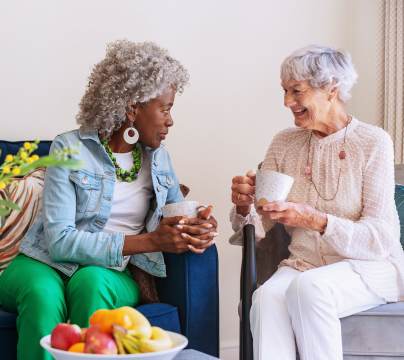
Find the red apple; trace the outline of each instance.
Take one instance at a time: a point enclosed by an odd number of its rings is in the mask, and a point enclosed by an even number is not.
[[[100,354],[117,354],[118,350],[115,342],[112,336],[108,334],[101,332],[98,327],[91,327],[87,329],[86,336],[85,346],[84,351],[85,353]]]
[[[59,323],[53,330],[51,334],[51,346],[56,349],[67,350],[74,344],[80,342],[82,338],[81,335],[81,328],[77,325],[65,323]]]

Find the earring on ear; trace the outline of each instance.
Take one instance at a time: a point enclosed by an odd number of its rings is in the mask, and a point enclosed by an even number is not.
[[[124,141],[129,144],[132,145],[138,142],[139,138],[139,133],[135,127],[133,126],[133,122],[132,122],[130,127],[126,128],[124,132],[123,137]]]
[[[126,143],[132,145],[138,142],[139,138],[139,133],[135,127],[134,126],[134,122],[136,115],[134,110],[130,115],[127,112],[127,119],[130,123],[130,127],[126,128],[123,134],[123,138]]]

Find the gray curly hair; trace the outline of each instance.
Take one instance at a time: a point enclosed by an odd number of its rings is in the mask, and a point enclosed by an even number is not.
[[[282,62],[281,69],[281,81],[287,81],[291,79],[299,81],[308,81],[312,87],[319,88],[331,84],[335,85],[339,90],[339,99],[344,102],[351,98],[350,90],[356,82],[358,76],[350,57],[348,53],[328,47],[316,45],[311,45],[295,51]]]
[[[125,40],[119,40],[108,44],[105,58],[94,67],[90,76],[87,89],[79,104],[79,112],[76,118],[79,125],[86,128],[98,130],[102,137],[109,138],[114,131],[120,128],[126,119],[126,113],[129,109],[129,104],[145,103],[159,96],[171,85],[181,94],[184,87],[189,81],[189,74],[180,62],[170,56],[166,50],[151,42],[136,43]]]

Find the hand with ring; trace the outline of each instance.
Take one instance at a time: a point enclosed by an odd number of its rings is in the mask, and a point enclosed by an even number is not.
[[[235,176],[232,180],[232,188],[231,186],[232,193],[231,195],[232,201],[236,206],[236,212],[244,216],[246,216],[250,211],[251,206],[254,202],[255,190],[255,172],[251,170],[244,176]]]

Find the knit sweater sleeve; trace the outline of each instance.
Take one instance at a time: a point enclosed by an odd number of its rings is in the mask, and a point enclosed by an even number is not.
[[[362,199],[363,207],[360,218],[355,221],[327,214],[328,221],[326,229],[322,237],[328,243],[342,256],[349,259],[366,260],[379,260],[387,258],[399,241],[400,233],[399,222],[394,200],[394,152],[392,142],[388,134],[381,130],[375,144],[366,144],[368,158],[363,171]]]
[[[242,245],[242,229],[245,224],[253,224],[255,228],[256,237],[258,241],[265,237],[266,232],[270,230],[274,224],[274,223],[268,220],[263,220],[261,216],[256,211],[255,207],[252,206],[249,214],[244,217],[241,215],[236,213],[236,208],[233,206],[230,213],[230,220],[232,224],[232,227],[235,233],[230,239],[230,243],[236,245]],[[277,158],[281,157],[282,149],[282,144],[284,144],[284,136],[285,130],[274,137],[267,151],[263,163],[262,161],[261,169],[266,170],[280,171],[278,169]]]

